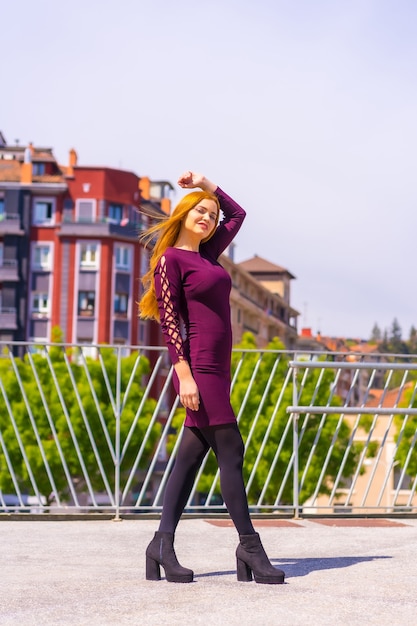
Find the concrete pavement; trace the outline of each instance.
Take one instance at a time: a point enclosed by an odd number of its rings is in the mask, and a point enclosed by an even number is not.
[[[148,519],[67,521],[13,521],[1,515],[0,625],[113,625],[136,624],[151,626],[200,624],[236,626],[268,625],[303,626],[373,624],[395,626],[417,623],[417,520],[253,520],[271,561],[286,571],[285,585],[265,585],[237,582],[234,552],[237,544],[236,532],[227,519],[186,519],[181,521],[176,537],[176,550],[180,563],[195,570],[195,582],[191,584],[173,584],[165,581],[149,582],[145,580],[145,549],[157,526],[157,520]]]

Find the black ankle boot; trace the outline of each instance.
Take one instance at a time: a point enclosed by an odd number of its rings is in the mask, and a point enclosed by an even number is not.
[[[247,535],[240,535],[240,543],[237,548],[236,552],[237,562],[237,580],[247,582],[252,580],[252,572],[256,582],[266,584],[280,584],[284,583],[285,573],[281,570],[274,567],[270,562],[263,547],[258,533]]]
[[[160,569],[161,564],[165,571],[166,580],[169,582],[188,583],[193,581],[193,571],[181,566],[178,561],[173,547],[174,537],[173,533],[160,532],[156,532],[153,539],[146,549],[146,580],[161,580]]]

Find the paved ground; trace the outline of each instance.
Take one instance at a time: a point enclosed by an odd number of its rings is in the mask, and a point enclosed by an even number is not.
[[[192,585],[145,581],[144,551],[158,523],[154,520],[24,521],[10,521],[2,517],[0,524],[2,550],[0,572],[0,624],[37,625],[109,625],[142,624],[148,626],[202,624],[228,626],[270,625],[301,626],[377,624],[391,626],[415,625],[417,612],[417,520],[359,520],[346,523],[325,520],[279,521],[254,521],[272,562],[286,571],[286,585],[265,585],[237,582],[234,553],[237,542],[236,532],[226,520],[182,520],[176,538],[177,553],[182,564],[194,569],[197,578]]]

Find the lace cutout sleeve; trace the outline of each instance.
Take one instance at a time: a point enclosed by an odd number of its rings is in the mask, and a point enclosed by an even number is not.
[[[155,287],[159,309],[161,325],[162,330],[172,363],[174,364],[180,361],[185,360],[179,310],[179,304],[181,289],[181,277],[178,269],[168,263],[166,257],[162,255],[155,272]]]

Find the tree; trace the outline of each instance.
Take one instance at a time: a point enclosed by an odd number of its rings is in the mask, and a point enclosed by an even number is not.
[[[126,442],[121,473],[122,478],[129,472],[143,439],[143,434],[148,427],[156,402],[150,398],[145,401],[139,416],[136,412],[144,396],[142,379],[149,371],[148,359],[136,354],[121,358],[119,364],[114,349],[100,348],[98,359],[84,358],[81,352],[70,351],[59,345],[55,345],[48,349],[44,348],[37,354],[27,354],[21,359],[12,357],[0,360],[0,429],[4,443],[0,450],[0,488],[4,493],[17,488],[23,493],[32,493],[36,486],[41,494],[67,499],[73,494],[83,492],[87,484],[95,491],[105,490],[114,485],[116,425],[119,420],[121,449]],[[142,460],[142,465],[151,454],[159,432],[157,423],[151,430]],[[120,395],[116,389],[119,371]]]
[[[381,341],[382,337],[382,333],[380,328],[377,323],[375,323],[371,332],[370,342],[375,342],[377,343]]]
[[[396,416],[397,433],[395,437],[398,444],[396,456],[396,460],[404,471],[405,477],[415,477],[417,474],[417,452],[416,448],[417,432],[417,416]],[[404,393],[404,399],[400,406],[404,408],[411,407],[417,409],[417,399],[415,396],[415,390],[413,385]],[[406,484],[401,487],[406,490]]]
[[[408,345],[410,354],[416,354],[417,352],[417,330],[413,325],[410,330],[409,337]]]

